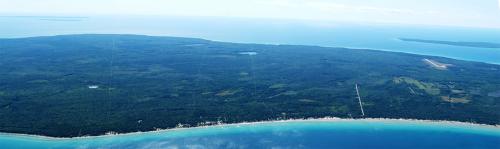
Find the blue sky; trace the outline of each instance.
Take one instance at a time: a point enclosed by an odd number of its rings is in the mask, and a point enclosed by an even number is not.
[[[408,24],[443,25],[481,27],[489,27],[500,28],[500,0],[0,0],[0,15],[82,15],[86,16],[99,15],[155,15],[178,16],[207,16],[230,17],[269,18],[284,19],[334,21],[387,23]]]

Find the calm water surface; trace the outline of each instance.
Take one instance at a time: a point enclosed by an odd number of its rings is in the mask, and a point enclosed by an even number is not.
[[[342,47],[364,48],[438,56],[467,60],[500,64],[500,49],[475,48],[398,41],[399,37],[435,40],[484,42],[500,42],[500,30],[440,27],[352,24],[333,22],[303,22],[280,20],[213,18],[146,17],[130,16],[110,17],[75,17],[64,18],[42,17],[0,17],[0,38],[11,38],[68,34],[103,33],[138,34],[170,36],[195,37],[221,41],[249,43],[282,44],[312,45]],[[170,148],[330,148],[334,147],[343,148],[451,148],[455,149],[470,148],[500,148],[500,130],[480,127],[473,125],[458,125],[412,122],[397,123],[389,122],[348,121],[344,122],[301,122],[271,123],[203,128],[112,136],[69,139],[54,139],[6,134],[0,135],[0,148],[7,148]]]
[[[345,120],[343,121],[305,121],[283,122],[221,126],[154,132],[109,136],[68,139],[55,139],[7,134],[0,135],[0,146],[10,148],[330,148],[334,147],[341,148],[445,148],[461,149],[470,148],[500,148],[500,129],[496,128],[464,124],[454,124],[429,122],[395,121]]]
[[[148,35],[194,37],[220,41],[247,43],[286,44],[327,46],[338,47],[365,48],[427,55],[440,56],[459,59],[500,64],[500,49],[477,48],[442,45],[399,41],[397,38],[413,38],[434,40],[500,43],[500,29],[480,29],[453,27],[439,27],[379,24],[359,24],[336,22],[299,21],[256,19],[221,18],[211,17],[167,17],[133,16],[61,17],[10,17],[2,16],[0,20],[0,38],[4,38],[72,34],[95,33],[142,34]]]

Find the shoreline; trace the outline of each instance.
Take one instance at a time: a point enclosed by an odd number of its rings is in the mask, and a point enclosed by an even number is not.
[[[486,129],[491,129],[500,130],[500,125],[492,125],[475,123],[455,121],[439,120],[406,119],[400,118],[401,119],[387,118],[372,118],[352,119],[348,118],[328,117],[318,118],[294,119],[277,120],[259,121],[251,122],[229,123],[218,123],[211,125],[200,126],[190,127],[180,127],[161,129],[150,131],[129,132],[125,133],[108,133],[101,135],[91,136],[69,137],[56,137],[41,135],[16,133],[0,132],[0,136],[15,136],[19,137],[40,139],[46,141],[55,141],[74,140],[81,139],[102,138],[120,136],[127,136],[144,134],[151,133],[159,133],[181,131],[187,130],[202,129],[212,128],[231,127],[238,127],[243,126],[264,124],[281,123],[289,123],[312,122],[329,122],[333,123],[338,122],[372,122],[383,123],[381,122],[400,123],[415,124],[419,125],[428,124],[438,125],[465,126],[481,128]]]
[[[106,33],[102,33],[92,34],[94,33],[87,34],[83,34],[66,34],[44,35],[31,36],[15,37],[0,37],[0,40],[4,39],[11,40],[21,39],[28,38],[49,37],[58,36],[84,35],[115,35],[120,36],[124,35],[143,36],[156,37],[179,38],[186,38],[203,40],[211,42],[215,42],[241,44],[254,44],[274,46],[307,46],[311,47],[332,48],[341,48],[353,50],[367,50],[383,52],[397,53],[414,55],[428,57],[437,57],[461,61],[481,63],[500,66],[500,62],[485,61],[479,60],[470,59],[458,57],[444,55],[430,54],[426,54],[415,52],[404,51],[400,51],[388,48],[376,48],[360,46],[331,46],[323,45],[301,44],[293,44],[271,43],[265,43],[243,42],[228,41],[208,39],[199,37],[172,36],[166,35],[142,34],[122,34]],[[398,38],[392,38],[395,40],[402,41]],[[472,48],[478,48],[477,46]],[[402,42],[407,42],[406,40]],[[452,45],[447,45],[450,46]]]

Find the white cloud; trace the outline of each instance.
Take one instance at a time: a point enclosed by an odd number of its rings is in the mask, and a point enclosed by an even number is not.
[[[421,0],[417,1],[403,0],[374,0],[364,1],[342,0],[226,0],[108,0],[46,0],[42,1],[38,0],[0,0],[0,14],[41,14],[48,15],[53,14],[76,15],[100,15],[104,14],[135,15],[169,15],[192,16],[213,16],[267,18],[292,19],[323,20],[330,20],[372,22],[398,23],[415,24],[459,25],[468,26],[500,26],[500,21],[491,21],[500,18],[496,6],[492,5],[496,1],[482,2],[472,2],[465,0]]]

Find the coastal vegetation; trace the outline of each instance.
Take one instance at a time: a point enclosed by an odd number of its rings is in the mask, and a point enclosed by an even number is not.
[[[110,132],[120,133],[171,128],[181,125],[187,127],[215,122],[232,123],[281,119],[319,118],[326,117],[355,118],[398,118],[471,122],[491,125],[500,124],[500,65],[456,60],[447,58],[371,50],[288,45],[243,44],[219,42],[191,38],[157,37],[133,35],[67,35],[59,36],[7,39],[0,39],[0,131],[61,137],[69,137],[104,134]],[[357,83],[365,115],[361,113],[355,88]],[[437,65],[446,64],[446,69],[436,69],[429,61]]]

